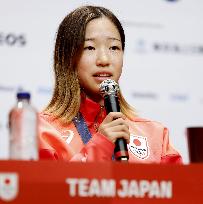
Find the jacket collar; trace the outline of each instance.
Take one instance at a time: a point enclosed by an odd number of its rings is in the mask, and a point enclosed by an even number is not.
[[[101,106],[101,105],[86,97],[83,97],[81,101],[80,110],[81,114],[82,114],[88,124],[93,123],[101,123],[106,116],[106,112],[104,106]]]
[[[96,123],[99,124],[101,123],[106,116],[107,115],[104,107],[90,99],[86,97],[82,97],[80,108],[80,112],[81,112],[88,126],[88,127]],[[151,122],[151,120],[138,117],[136,117],[129,120],[137,122]]]

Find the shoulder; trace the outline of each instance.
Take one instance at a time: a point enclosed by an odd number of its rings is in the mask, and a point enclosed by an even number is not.
[[[41,113],[38,113],[39,125],[40,130],[43,130],[48,128],[49,130],[52,126],[53,129],[56,125],[55,126],[56,122],[56,119],[51,115],[47,114],[43,112],[39,112]]]
[[[153,128],[163,129],[167,129],[162,123],[157,121],[145,118],[139,117],[133,117],[135,118],[128,119],[129,124],[131,125],[135,124],[139,126],[139,125],[144,127]]]
[[[40,112],[38,116],[39,118],[39,122],[40,126],[45,126],[43,125],[49,124],[49,126],[51,126],[58,130],[61,130],[65,128],[65,126],[66,128],[68,124],[65,124],[60,118],[48,113],[42,112]]]
[[[57,120],[57,118],[50,114],[44,112],[40,112],[38,115],[40,120],[44,120],[48,122],[54,122],[52,121]]]

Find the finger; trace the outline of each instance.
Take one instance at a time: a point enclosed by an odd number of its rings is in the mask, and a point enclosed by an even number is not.
[[[122,138],[126,140],[127,143],[131,142],[130,141],[130,135],[124,132],[115,132],[111,134],[112,140],[114,142],[115,144],[115,142],[118,138]]]
[[[129,126],[126,121],[121,118],[119,118],[117,119],[112,121],[108,123],[107,124],[108,127],[116,126],[121,125],[126,125],[124,126],[128,127],[129,130]]]
[[[129,127],[123,124],[121,125],[119,125],[110,127],[108,128],[112,131],[110,132],[127,132],[125,133],[129,134]]]
[[[120,118],[122,118],[124,121],[126,118],[126,117],[123,113],[119,112],[110,112],[106,117],[104,120],[104,122],[108,122],[107,123],[117,119]]]
[[[129,132],[118,132],[116,133],[117,134],[117,138],[122,138],[125,139],[128,144],[130,142],[130,133]],[[118,134],[117,133],[118,133]]]

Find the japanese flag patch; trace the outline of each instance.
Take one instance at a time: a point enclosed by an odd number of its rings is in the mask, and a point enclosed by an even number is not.
[[[130,143],[128,144],[128,148],[133,155],[140,159],[144,160],[148,158],[150,154],[149,148],[148,145],[147,137],[134,135],[131,134],[130,137]]]

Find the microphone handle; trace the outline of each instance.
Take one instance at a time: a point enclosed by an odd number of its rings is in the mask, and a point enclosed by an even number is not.
[[[118,98],[119,97],[115,94],[111,94],[109,95],[105,95],[104,98],[104,102],[105,108],[107,113],[114,112],[120,112],[120,108]]]
[[[123,138],[118,138],[115,143],[114,156],[116,160],[123,161],[128,161],[129,157],[128,153],[127,144],[126,140]],[[104,98],[104,102],[105,108],[107,113],[112,112],[120,112],[120,108],[118,98],[119,97],[115,94],[111,94],[109,95],[105,95]]]

